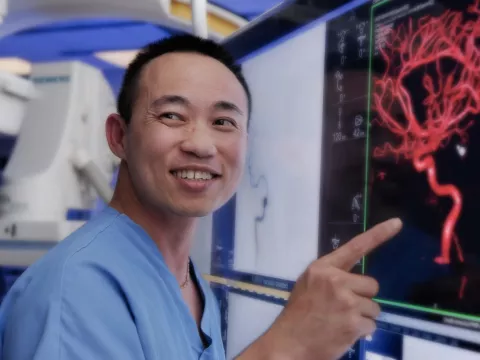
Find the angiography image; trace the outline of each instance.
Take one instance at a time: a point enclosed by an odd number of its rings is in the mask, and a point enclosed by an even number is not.
[[[402,304],[416,305],[450,314],[480,316],[480,52],[480,0],[452,0],[448,1],[390,1],[374,6],[372,13],[374,24],[371,74],[369,147],[367,225],[371,226],[396,215],[404,221],[404,228],[398,236],[367,257],[365,271],[379,280],[381,288],[379,298]]]

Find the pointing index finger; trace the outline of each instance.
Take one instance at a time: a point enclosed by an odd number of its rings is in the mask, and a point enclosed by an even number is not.
[[[393,237],[402,229],[402,223],[400,219],[394,218],[381,223],[377,225],[365,232],[355,237],[347,243],[339,248],[334,252],[328,255],[328,261],[331,265],[344,270],[349,270],[363,257],[379,246]]]

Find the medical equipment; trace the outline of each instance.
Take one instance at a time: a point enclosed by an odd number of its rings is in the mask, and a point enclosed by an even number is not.
[[[228,360],[234,358],[265,331],[281,312],[298,277],[311,262],[336,250],[350,239],[388,217],[400,216],[405,224],[400,234],[355,264],[352,271],[373,277],[378,281],[380,290],[376,298],[382,309],[375,333],[351,347],[340,360],[410,360],[425,359],[448,360],[471,360],[480,358],[479,256],[477,216],[480,202],[478,160],[480,152],[478,57],[480,25],[480,0],[396,1],[373,1],[332,2],[333,11],[327,12],[328,3],[298,0],[282,4],[276,11],[244,29],[226,42],[226,46],[241,62],[254,104],[250,120],[248,166],[233,199],[213,215],[210,280],[219,302]]]
[[[226,35],[237,28],[245,26],[249,21],[213,4],[209,4],[206,0],[142,0],[138,1],[122,0],[77,0],[73,1],[57,0],[13,0],[9,2],[8,12],[9,16],[5,19],[5,23],[0,27],[0,38],[31,28],[53,22],[71,19],[98,17],[111,18],[126,18],[141,21],[145,21],[180,32],[194,32],[200,36],[220,40]],[[205,11],[213,18],[218,19],[219,26],[207,28],[207,15]],[[220,28],[225,27],[230,29],[226,32]]]
[[[113,173],[116,161],[108,147],[104,133],[104,122],[108,114],[115,111],[115,99],[109,85],[99,70],[86,64],[78,62],[59,62],[33,65],[30,84],[21,78],[10,82],[10,93],[15,93],[17,98],[31,101],[10,100],[11,108],[16,109],[17,120],[25,110],[24,117],[14,149],[3,173],[3,181],[0,191],[0,239],[10,240],[59,241],[84,223],[85,218],[75,218],[72,214],[81,214],[92,208],[99,194],[104,201],[111,199],[112,191],[108,185]],[[32,93],[32,83],[35,88],[35,97]],[[2,107],[2,114],[7,114]]]
[[[18,134],[25,112],[25,106],[35,95],[34,85],[29,81],[23,78],[7,72],[0,72],[0,133],[14,136]]]
[[[4,22],[3,21],[3,19],[6,15],[7,11],[7,0],[0,0],[0,23]]]

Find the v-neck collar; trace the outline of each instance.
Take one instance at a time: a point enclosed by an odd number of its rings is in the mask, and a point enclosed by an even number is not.
[[[189,308],[182,295],[180,287],[177,280],[166,264],[165,260],[163,255],[149,234],[139,225],[126,215],[109,206],[107,211],[111,211],[117,214],[128,223],[139,231],[140,237],[146,240],[142,244],[148,247],[151,256],[149,257],[153,264],[162,268],[163,280],[174,298],[186,332],[187,331],[190,338],[195,338],[196,342],[191,346],[195,346],[199,352],[206,351],[212,346],[212,332],[210,320],[213,314],[210,314],[211,303],[212,299],[207,295],[208,285],[201,275],[198,269],[189,257],[190,271],[193,281],[199,290],[199,296],[202,301],[203,309],[200,324],[200,330],[205,341],[203,341],[196,322]]]

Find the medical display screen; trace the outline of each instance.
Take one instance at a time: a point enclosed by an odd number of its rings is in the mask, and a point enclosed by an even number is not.
[[[373,277],[380,282],[379,302],[387,309],[432,321],[480,331],[480,242],[476,240],[479,234],[476,219],[480,213],[480,168],[477,164],[480,157],[480,0],[398,1],[391,0],[365,4],[336,18],[327,24],[325,125],[323,139],[321,204],[320,209],[319,256],[333,251],[357,234],[389,218],[400,217],[404,224],[401,233],[359,262],[354,270]]]
[[[476,217],[480,214],[480,104],[480,0],[434,0],[416,1],[389,0],[383,1],[353,1],[313,20],[297,19],[305,25],[240,58],[252,92],[254,103],[249,132],[249,152],[245,174],[234,199],[215,214],[213,228],[212,275],[240,282],[241,286],[226,286],[236,294],[223,297],[227,353],[232,355],[249,341],[239,336],[244,326],[240,321],[244,314],[251,313],[259,327],[248,332],[251,339],[258,337],[274,319],[280,302],[269,297],[272,290],[291,291],[297,278],[312,261],[334,251],[356,236],[382,221],[392,217],[400,217],[405,225],[399,235],[358,261],[351,271],[374,277],[381,284],[377,300],[382,305],[382,316],[377,333],[367,341],[361,341],[345,354],[344,359],[418,359],[443,351],[443,358],[468,359],[479,355],[480,333],[480,243],[477,239]],[[276,20],[288,18],[294,9],[309,8],[302,0],[272,17]],[[395,337],[395,352],[383,351],[379,344]],[[260,287],[250,291],[248,283]],[[244,339],[238,343],[232,344],[233,338]]]
[[[437,334],[425,331],[420,331],[410,328],[403,328],[384,322],[379,321],[376,332],[365,340],[362,345],[363,350],[361,360],[415,360],[424,359],[447,360],[474,360],[479,358],[480,345],[464,340],[460,340]]]
[[[337,249],[364,230],[365,174],[365,164],[368,112],[368,95],[367,91],[368,77],[370,24],[369,13],[370,5],[369,3],[344,13],[328,22],[327,28],[325,68],[325,89],[323,139],[323,145],[321,157],[321,187],[319,222],[319,257],[327,254]],[[360,258],[353,271],[362,273],[362,262]]]
[[[367,148],[365,186],[365,219],[367,228],[391,217],[400,217],[404,222],[404,228],[398,236],[366,257],[363,267],[365,273],[377,279],[380,284],[379,300],[384,304],[422,314],[423,318],[479,330],[480,326],[480,248],[478,220],[480,213],[480,37],[480,0],[445,0],[441,1],[384,1],[373,5],[371,11],[371,34],[369,72]]]

